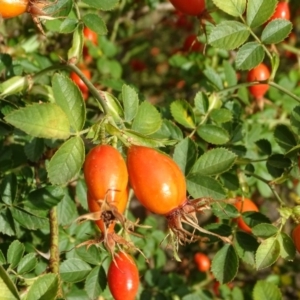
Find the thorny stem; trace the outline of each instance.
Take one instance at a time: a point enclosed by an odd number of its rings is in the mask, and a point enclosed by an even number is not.
[[[51,272],[55,274],[58,278],[58,287],[57,298],[63,298],[63,292],[62,290],[60,277],[59,270],[59,264],[60,260],[59,253],[59,230],[58,226],[57,209],[58,208],[54,207],[50,210],[50,235],[51,239],[50,252],[50,265],[49,265]]]
[[[288,95],[294,99],[298,102],[300,103],[300,98],[285,88],[272,81],[268,83],[270,84],[269,85],[274,87]]]
[[[268,186],[271,190],[278,201],[281,205],[284,205],[284,203],[277,192],[273,187],[274,186],[270,185],[269,181],[254,173],[250,172],[246,170],[244,170],[244,173],[248,175],[252,176],[258,179],[268,185]]]

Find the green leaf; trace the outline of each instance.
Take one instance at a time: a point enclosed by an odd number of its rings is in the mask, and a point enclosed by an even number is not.
[[[266,22],[273,14],[275,10],[277,4],[277,0],[258,0],[254,1],[248,1],[247,8],[247,16],[246,14],[247,24],[252,28],[254,28],[259,26]]]
[[[223,148],[217,148],[209,151],[208,151],[199,158],[193,167],[191,171],[191,173],[196,173],[208,176],[217,175],[218,175],[227,171],[232,167],[235,161],[237,156],[235,154],[228,150]]]
[[[234,86],[236,85],[238,80],[236,71],[233,67],[232,63],[226,60],[224,60],[223,63],[225,79],[226,79],[227,86]]]
[[[235,61],[237,69],[244,70],[248,70],[252,69],[262,62],[264,58],[265,54],[264,50],[262,45],[257,42],[249,42],[245,44],[238,50]]]
[[[288,151],[298,144],[295,137],[292,131],[285,125],[277,125],[274,132],[274,136],[275,140],[280,147],[285,151]]]
[[[252,229],[252,233],[256,236],[262,238],[268,238],[273,236],[277,234],[278,230],[279,229],[275,226],[271,224],[270,224],[260,223],[262,224],[255,225]]]
[[[208,39],[208,43],[217,48],[228,50],[232,50],[237,48],[243,44],[248,38],[250,34],[250,32],[247,27],[247,26],[239,22],[235,21],[223,21],[212,29]]]
[[[58,105],[50,103],[44,103],[42,104],[35,104],[16,110],[9,114],[4,118],[7,122],[28,134],[37,137],[59,139],[67,139],[70,134],[70,126],[69,121],[66,115],[62,109]]]
[[[179,142],[175,147],[173,157],[174,161],[177,163],[181,170],[184,174],[188,174],[189,171],[195,162],[197,158],[197,147],[195,142],[193,141],[188,137]]]
[[[68,195],[66,195],[63,199],[57,206],[58,221],[59,225],[70,225],[71,222],[78,216],[77,209],[76,205],[73,199]]]
[[[133,144],[142,146],[153,147],[155,148],[160,147],[164,147],[167,145],[173,145],[177,142],[172,140],[166,139],[157,139],[148,137],[141,134],[132,130],[127,129],[121,130],[118,128],[110,124],[106,124],[106,129],[109,134],[114,135],[120,139],[124,144],[128,144],[128,139]]]
[[[162,121],[160,113],[157,110],[153,105],[146,101],[145,101],[141,103],[141,104],[138,108],[138,110],[132,124],[132,130],[133,130],[140,133],[145,135],[149,135],[154,133],[160,128]]]
[[[18,265],[18,266],[17,270],[18,274],[24,274],[29,272],[33,270],[36,266],[38,262],[35,253],[29,253],[23,257]]]
[[[67,191],[61,187],[53,186],[49,186],[41,188],[40,188],[33,191],[29,193],[28,198],[28,202],[26,202],[26,206],[33,209],[42,210],[48,210],[57,205],[62,199]]]
[[[237,273],[239,264],[238,257],[232,245],[226,244],[216,253],[212,261],[212,263],[211,270],[216,279],[221,283],[227,283],[233,280]]]
[[[33,284],[29,289],[28,293],[26,297],[26,300],[37,300],[35,299],[44,300],[52,300],[56,299],[57,294],[59,286],[58,285],[58,279],[57,275],[49,273],[50,274],[45,274],[40,276],[35,280]]]
[[[241,214],[243,220],[248,226],[252,228],[257,225],[263,223],[270,223],[270,220],[263,214],[258,212],[252,211],[246,211]]]
[[[17,191],[17,181],[16,177],[14,173],[10,173],[10,174],[5,175],[0,184],[0,197],[1,201],[8,205],[12,205],[16,197]]]
[[[201,114],[205,115],[207,113],[209,106],[209,102],[207,97],[205,93],[201,92],[198,92],[195,97],[194,102],[195,107]]]
[[[271,237],[267,239],[263,241],[262,241],[257,250],[256,255],[256,266],[257,270],[260,270],[268,267],[275,263],[279,257],[280,253],[280,245],[276,237]]]
[[[138,95],[134,89],[128,85],[123,85],[122,90],[122,96],[124,108],[125,120],[127,122],[131,122],[135,117],[137,113],[139,104],[139,100]]]
[[[244,11],[245,13],[246,5],[246,0],[229,0],[225,1],[221,0],[213,0],[213,3],[220,9],[226,13],[232,16],[237,17],[243,15]]]
[[[236,249],[238,255],[243,262],[248,264],[252,266],[255,266],[255,254],[259,245],[258,241],[253,236],[241,231],[237,231],[234,238],[234,243],[235,251]]]
[[[184,126],[184,127],[194,129],[195,127],[195,120],[192,108],[188,102],[184,100],[177,100],[173,102],[172,103],[170,109],[171,109],[171,113],[176,122]]]
[[[95,246],[96,245],[92,245],[89,247],[82,247],[76,248],[76,254],[84,261],[90,264],[95,265],[100,265],[102,261],[101,254],[99,247]]]
[[[81,260],[77,258],[71,258],[62,262],[60,266],[60,274],[63,281],[72,283],[79,282],[85,279],[88,275],[90,273],[91,269],[90,265]]]
[[[291,22],[287,20],[283,19],[275,19],[270,22],[267,25],[264,29],[262,33],[261,38],[262,42],[266,44],[275,44],[279,43],[284,40],[288,37],[293,27]]]
[[[18,265],[24,253],[25,249],[24,245],[17,240],[14,240],[10,245],[7,252],[7,261],[10,265],[10,268],[13,269]]]
[[[100,91],[99,93],[101,94],[102,98],[106,99],[105,100],[108,111],[108,112],[113,118],[115,122],[119,123],[123,122],[122,117],[123,119],[124,115],[123,109],[118,99],[108,92]]]
[[[220,109],[215,109],[211,110],[210,114],[210,118],[215,122],[220,124],[223,123],[229,122],[231,121],[233,117],[231,112],[227,109],[223,108],[218,108]]]
[[[33,138],[31,141],[25,144],[24,149],[26,155],[29,160],[33,162],[37,162],[41,157],[43,155],[44,149],[44,140],[40,138]]]
[[[280,256],[286,260],[291,261],[293,261],[295,257],[296,253],[296,251],[294,243],[291,237],[285,233],[283,232],[281,232],[278,236],[277,238],[280,245]]]
[[[189,174],[187,178],[187,189],[190,195],[195,199],[203,197],[210,197],[216,200],[222,200],[226,198],[226,194],[223,188],[218,181],[208,176],[200,175],[196,173],[192,173],[194,174]]]
[[[300,135],[300,106],[297,106],[292,110],[290,120],[293,131],[298,135]]]
[[[179,141],[183,139],[183,136],[182,132],[178,126],[173,122],[171,120],[163,119],[161,128],[151,137],[156,138],[162,139],[163,138],[170,140],[175,140]]]
[[[73,137],[67,141],[59,148],[51,159],[47,167],[48,175],[50,180],[52,184],[60,185],[64,185],[76,177],[80,170],[83,164],[85,157],[85,151],[84,144],[81,137]]]
[[[17,288],[16,287],[10,277],[6,272],[4,268],[0,265],[0,284],[1,298],[4,300],[20,300],[20,299]]]
[[[0,213],[0,232],[9,236],[12,236],[16,234],[15,231],[15,229],[14,222],[9,210],[7,208],[6,210],[2,210]]]
[[[273,167],[273,168],[282,169],[288,168],[290,167],[292,163],[290,159],[281,154],[274,154],[270,156],[269,155],[267,162],[267,164]]]
[[[104,21],[100,16],[96,14],[88,13],[83,16],[82,19],[85,25],[95,32],[99,35],[106,35],[108,32],[106,25]]]
[[[206,68],[203,72],[204,74],[208,79],[218,90],[222,90],[223,88],[223,84],[221,76],[211,67],[206,67]]]
[[[74,130],[78,132],[83,128],[85,122],[85,118],[86,112],[84,101],[82,97],[81,93],[78,87],[70,78],[60,74],[55,74],[52,79],[52,84],[54,96],[56,103],[60,106],[67,116],[69,120],[71,126]]]
[[[262,154],[271,155],[272,151],[272,147],[271,143],[267,140],[265,139],[261,139],[255,142],[256,145],[262,153]]]
[[[103,292],[106,286],[107,282],[106,274],[103,268],[104,267],[97,266],[90,272],[86,279],[84,288],[91,300],[92,299],[97,299]]]
[[[15,221],[16,221],[23,227],[31,230],[35,230],[39,229],[46,228],[49,226],[49,220],[46,218],[42,218],[33,214],[34,213],[29,212],[26,210],[19,207],[15,207],[10,209],[13,217]]]
[[[237,174],[232,173],[228,172],[221,174],[220,178],[225,188],[231,190],[231,191],[235,191],[239,189],[240,185],[239,184],[239,180]]]
[[[283,299],[282,296],[280,289],[274,283],[266,281],[260,280],[255,284],[253,291],[253,300],[263,300],[261,299],[268,300],[281,300]]]
[[[0,250],[0,265],[6,264],[6,262],[7,264],[6,259],[1,249]]]
[[[205,125],[200,125],[197,130],[197,134],[204,140],[209,143],[213,144],[218,145],[226,144],[229,140],[230,138],[228,132],[224,129],[218,126],[210,124],[203,124]]]
[[[104,10],[104,11],[111,10],[115,8],[119,2],[119,0],[103,0],[99,1],[91,0],[82,0],[82,2],[88,4],[88,5],[97,9]]]
[[[220,219],[224,219],[227,220],[232,218],[236,218],[240,215],[238,211],[235,206],[231,205],[221,201],[217,201],[212,203],[211,207],[214,215]]]
[[[84,40],[83,33],[83,25],[81,22],[75,29],[73,33],[72,44],[68,51],[68,61],[73,61],[71,62],[75,64],[78,63],[82,58],[82,53]],[[80,97],[82,102],[83,100],[81,94],[78,98]],[[77,88],[78,93],[79,95],[79,88]]]

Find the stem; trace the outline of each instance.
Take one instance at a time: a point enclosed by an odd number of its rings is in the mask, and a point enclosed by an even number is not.
[[[268,186],[271,190],[278,201],[281,205],[284,205],[284,203],[274,188],[270,185],[268,180],[265,179],[260,176],[246,170],[243,171],[243,172],[248,175],[252,176],[260,180],[268,185]]]
[[[59,253],[59,231],[57,215],[57,209],[58,208],[54,207],[50,210],[50,236],[51,240],[50,253],[50,266],[49,266],[52,273],[56,274],[58,278],[58,287],[57,298],[63,298],[63,293],[61,285],[61,281],[59,271],[59,264],[60,260]]]
[[[269,81],[269,85],[274,87],[288,95],[294,99],[298,102],[300,103],[300,98],[285,88],[275,83],[276,82],[271,81],[270,83]]]
[[[51,66],[37,73],[33,76],[33,80],[37,80],[40,77],[52,71],[61,70],[65,70],[74,71],[82,80],[86,85],[91,93],[99,102],[102,107],[104,114],[107,115],[109,111],[105,100],[100,94],[98,90],[95,87],[86,77],[81,71],[78,67],[72,64],[63,63],[63,64]]]

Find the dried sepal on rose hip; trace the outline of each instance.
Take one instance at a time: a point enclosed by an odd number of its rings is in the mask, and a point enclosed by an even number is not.
[[[51,2],[47,0],[0,0],[0,18],[6,19],[15,17],[24,14],[22,13],[27,13],[31,14],[34,22],[37,26],[41,33],[45,34],[40,21],[41,18],[47,19],[51,19],[51,16],[46,12],[46,8],[56,3],[55,2]]]

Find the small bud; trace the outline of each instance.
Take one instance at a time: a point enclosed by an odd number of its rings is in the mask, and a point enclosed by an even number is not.
[[[0,97],[3,97],[19,93],[20,92],[27,90],[31,85],[33,82],[30,76],[24,76],[26,77],[19,76],[15,76],[7,80],[0,84]]]

